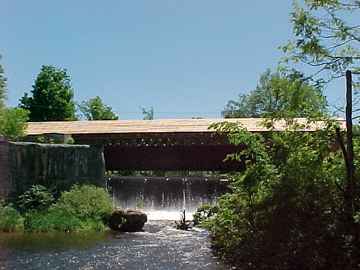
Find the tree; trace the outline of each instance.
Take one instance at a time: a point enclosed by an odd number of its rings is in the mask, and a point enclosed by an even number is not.
[[[73,100],[73,90],[70,82],[70,78],[65,69],[60,69],[53,66],[42,66],[41,70],[36,79],[30,96],[26,93],[20,100],[20,107],[29,111],[30,113],[30,121],[52,121],[75,120],[75,104]]]
[[[305,63],[317,69],[312,78],[321,73],[327,72],[327,79],[320,79],[325,82],[334,78],[343,77],[347,68],[356,71],[360,71],[359,67],[360,53],[359,49],[360,37],[360,25],[355,23],[354,18],[359,18],[360,14],[360,2],[356,0],[305,0],[300,4],[296,2],[291,16],[295,38],[282,48],[287,55],[285,61],[291,61],[297,63]]]
[[[352,242],[360,251],[360,232],[359,227],[355,219],[356,213],[360,214],[360,196],[358,179],[355,179],[357,175],[354,164],[353,143],[353,131],[352,118],[360,118],[359,97],[358,92],[354,93],[354,105],[355,109],[353,109],[353,89],[359,88],[359,82],[352,81],[352,73],[360,72],[360,25],[353,19],[359,17],[360,13],[360,1],[356,0],[306,0],[301,4],[295,4],[292,14],[293,31],[295,38],[282,48],[287,53],[286,62],[304,63],[315,68],[315,73],[308,78],[314,79],[322,83],[326,83],[336,78],[346,78],[347,91],[346,92],[346,141],[343,136],[338,129],[337,136],[337,140],[342,150],[344,159],[346,166],[347,178],[343,183],[343,193],[345,224],[347,228],[347,233],[351,236]]]
[[[326,101],[320,89],[313,86],[304,81],[301,73],[294,72],[289,74],[285,74],[278,72],[272,74],[269,70],[261,75],[259,83],[256,89],[245,95],[240,95],[238,100],[230,100],[222,113],[225,118],[258,117],[315,117],[326,113],[327,109]]]
[[[6,108],[1,112],[0,113],[0,135],[1,135],[8,139],[12,140],[16,140],[24,136],[25,134],[26,125],[28,120],[28,111],[25,110],[20,108]]]
[[[333,151],[329,146],[329,140],[334,140],[336,124],[330,119],[324,129],[313,132],[298,132],[297,126],[289,124],[285,132],[270,132],[263,136],[258,133],[252,133],[237,124],[225,122],[213,125],[219,132],[227,135],[231,144],[248,146],[227,157],[244,163],[243,171],[229,175],[231,191],[219,199],[216,215],[202,223],[209,229],[213,243],[220,255],[236,265],[241,269],[357,269],[360,262],[359,250],[350,244],[351,240],[343,225],[343,206],[341,198],[343,191],[340,187],[346,176],[344,172],[345,163],[339,151]]]
[[[6,80],[2,66],[0,64],[0,135],[5,137],[11,140],[15,140],[23,136],[25,131],[26,126],[26,122],[28,119],[28,112],[25,110],[17,108],[6,108],[5,104],[6,92]]]
[[[3,109],[5,105],[6,89],[6,79],[4,75],[4,71],[0,63],[0,110],[2,110]],[[0,56],[0,61],[1,59],[1,54]]]
[[[113,112],[111,107],[104,104],[99,96],[95,96],[97,97],[82,102],[79,106],[79,110],[87,120],[117,120],[118,116]]]
[[[140,108],[142,109],[143,119],[144,120],[153,120],[154,118],[154,111],[153,107],[152,107],[148,109],[144,108]]]
[[[311,73],[308,79],[316,81],[318,83],[325,84],[336,78],[344,78],[347,70],[351,70],[354,74],[360,72],[360,24],[356,24],[356,20],[360,15],[360,1],[356,0],[305,0],[300,3],[296,2],[291,16],[294,38],[281,48],[286,54],[285,63],[305,64],[313,68]],[[354,119],[360,119],[360,96],[358,91],[354,91]],[[360,85],[359,75],[353,81],[354,90],[358,90]],[[340,111],[345,111],[341,108],[336,108]]]

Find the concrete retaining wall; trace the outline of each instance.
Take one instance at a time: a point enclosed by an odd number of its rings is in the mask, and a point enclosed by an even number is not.
[[[9,169],[9,143],[6,141],[0,136],[0,199],[3,198],[7,197],[8,195],[11,191],[11,187]]]
[[[0,179],[0,190],[4,190],[2,194],[6,194],[16,195],[24,192],[31,186],[35,184],[40,184],[56,191],[67,189],[75,183],[86,183],[104,186],[105,165],[102,148],[98,147],[91,147],[86,145],[40,144],[36,143],[14,142],[9,143],[4,143],[0,151],[4,162],[1,162],[0,169],[5,172]]]

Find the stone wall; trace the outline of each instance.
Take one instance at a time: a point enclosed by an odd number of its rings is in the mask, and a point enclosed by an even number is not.
[[[8,157],[9,151],[9,143],[4,139],[0,136],[0,199],[7,197],[11,190],[10,176],[9,173],[9,161]]]
[[[44,144],[20,142],[12,142],[8,144],[8,168],[10,179],[10,190],[12,195],[16,195],[25,191],[31,186],[35,184],[41,184],[55,191],[67,189],[75,183],[83,184],[84,183],[94,184],[100,186],[104,186],[105,162],[104,163],[103,151],[101,147],[92,147],[85,145]]]

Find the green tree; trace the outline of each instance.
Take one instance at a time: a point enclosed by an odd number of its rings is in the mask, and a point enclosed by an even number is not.
[[[0,110],[2,110],[3,109],[5,105],[6,89],[6,79],[4,75],[4,71],[2,66],[0,63]],[[1,54],[0,56],[0,61],[1,59]]]
[[[152,107],[148,109],[144,108],[140,108],[142,109],[143,119],[144,120],[153,120],[154,118],[154,111],[153,107]]]
[[[344,78],[346,70],[350,70],[354,73],[360,73],[360,25],[356,20],[360,15],[360,2],[357,0],[303,0],[295,2],[291,18],[293,29],[294,38],[281,48],[285,53],[284,62],[287,64],[300,64],[300,69],[305,64],[311,67],[311,75],[307,78],[321,84],[325,84],[337,78]],[[354,101],[353,119],[360,119],[360,91],[354,91]],[[360,76],[354,76],[353,81],[354,90],[359,90],[360,82]],[[341,107],[336,109],[343,112]]]
[[[327,110],[327,106],[325,98],[322,94],[321,89],[315,87],[304,81],[302,74],[298,73],[284,74],[277,72],[272,74],[269,70],[261,75],[259,83],[256,88],[248,94],[240,95],[238,99],[229,101],[222,113],[225,118],[258,117],[313,117],[325,114]]]
[[[25,135],[25,130],[27,125],[28,117],[28,111],[25,110],[20,108],[4,108],[0,113],[0,135],[1,135],[8,139],[13,140],[17,140]]]
[[[17,108],[5,108],[6,88],[6,79],[4,75],[4,70],[0,64],[0,135],[5,137],[11,140],[15,140],[23,136],[26,126],[26,122],[28,119],[28,112],[25,110]]]
[[[306,1],[296,2],[292,15],[293,31],[295,38],[282,48],[287,55],[285,60],[294,63],[304,63],[314,68],[314,72],[309,78],[322,83],[326,83],[336,78],[346,79],[346,124],[347,128],[345,141],[339,131],[338,133],[337,140],[341,147],[346,166],[347,180],[344,188],[344,217],[347,221],[345,225],[347,228],[347,232],[353,240],[352,244],[356,244],[360,250],[360,231],[357,225],[354,217],[360,210],[360,194],[358,178],[358,174],[354,165],[353,130],[352,120],[355,118],[360,118],[360,102],[359,91],[355,91],[355,98],[351,98],[353,89],[359,90],[360,77],[355,75],[352,79],[351,73],[358,73],[360,69],[360,26],[356,20],[360,14],[360,1],[356,0],[304,0]]]
[[[99,96],[95,96],[97,97],[82,102],[79,106],[79,109],[83,116],[88,120],[117,120],[119,117],[113,112],[111,107],[104,104]]]
[[[359,49],[360,41],[360,26],[355,19],[360,17],[360,2],[356,0],[305,0],[295,2],[291,18],[293,26],[293,31],[295,38],[282,48],[287,55],[285,61],[291,61],[297,63],[305,63],[315,68],[314,76],[326,72],[321,75],[327,77],[320,80],[325,82],[334,78],[342,77],[347,69],[355,71],[359,71],[359,67],[360,53]]]
[[[270,132],[265,136],[250,132],[238,125],[224,122],[214,126],[219,132],[227,134],[231,143],[238,145],[247,145],[244,149],[228,157],[235,160],[241,160],[244,165],[243,172],[230,175],[230,186],[233,191],[220,197],[217,214],[203,223],[211,232],[214,245],[223,256],[243,269],[357,269],[359,262],[359,251],[344,228],[342,190],[346,178],[344,169],[345,164],[340,151],[335,151],[329,145],[329,141],[335,141],[335,123],[328,121],[325,129],[314,132],[296,132],[296,125],[289,124],[285,132]]]
[[[41,70],[36,79],[30,96],[26,93],[20,100],[20,107],[29,111],[30,113],[30,121],[52,121],[75,120],[75,104],[73,100],[73,90],[70,82],[70,78],[65,69],[60,69],[53,66],[42,66]]]

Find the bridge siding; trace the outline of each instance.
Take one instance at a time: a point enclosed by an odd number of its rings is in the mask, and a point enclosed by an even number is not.
[[[52,133],[67,134],[72,136],[77,144],[104,145],[105,149],[106,169],[111,170],[131,169],[136,170],[222,170],[226,171],[241,169],[242,163],[230,162],[224,163],[223,160],[227,154],[235,152],[237,148],[229,143],[226,134],[220,135],[214,130],[209,129],[211,124],[225,121],[240,124],[249,131],[254,132],[283,131],[288,127],[286,120],[278,120],[273,122],[274,128],[270,129],[264,126],[262,118],[241,118],[237,119],[171,119],[147,120],[85,121],[43,122],[29,123],[26,133],[30,136],[46,135]],[[318,121],[298,129],[299,132],[306,132],[315,131],[324,128],[326,122]],[[307,118],[293,118],[297,124],[307,124]],[[337,119],[341,127],[345,129],[345,120]]]
[[[178,145],[165,147],[149,146],[139,146],[141,147],[131,146],[109,145],[104,147],[105,165],[107,170],[193,170],[231,171],[243,169],[243,165],[241,162],[231,161],[223,162],[227,154],[233,153],[242,148],[231,145]]]

